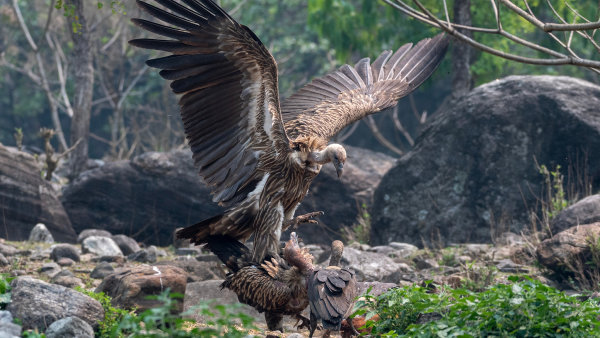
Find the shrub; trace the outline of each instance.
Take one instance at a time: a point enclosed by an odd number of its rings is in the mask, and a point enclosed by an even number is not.
[[[374,302],[362,301],[358,313],[379,314],[379,321],[367,320],[366,328],[371,328],[373,334],[388,336],[423,337],[581,337],[598,336],[600,332],[600,322],[598,315],[600,305],[597,299],[580,300],[573,296],[569,296],[536,280],[526,277],[521,280],[514,276],[509,278],[511,284],[496,284],[479,293],[462,288],[457,289],[443,288],[432,294],[430,289],[418,286],[412,286],[393,290],[380,296]],[[438,320],[421,323],[425,317],[438,317]]]

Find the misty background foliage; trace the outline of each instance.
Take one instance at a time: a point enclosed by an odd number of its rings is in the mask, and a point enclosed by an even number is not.
[[[22,128],[25,148],[35,152],[42,152],[43,142],[38,133],[41,127],[56,128],[58,121],[53,119],[49,96],[53,98],[65,141],[70,139],[71,124],[70,107],[74,105],[76,58],[73,35],[88,31],[93,58],[93,96],[91,100],[89,154],[90,158],[125,159],[149,150],[163,151],[184,146],[184,138],[178,113],[177,100],[157,71],[146,68],[144,61],[158,55],[128,45],[127,40],[147,36],[130,22],[131,17],[144,17],[133,1],[106,1],[8,0],[0,3],[0,140],[4,145],[15,145],[15,128]],[[364,0],[221,0],[220,4],[241,23],[251,27],[278,61],[281,97],[286,98],[310,80],[347,63],[353,63],[364,57],[376,58],[384,49],[396,49],[403,44],[435,35],[440,31],[410,18],[382,1]],[[374,115],[376,130],[403,152],[412,145],[393,125],[394,112],[413,138],[417,136],[426,112],[431,117],[453,90],[453,55],[449,54],[433,77],[408,100],[403,100],[396,110]],[[467,48],[470,54],[468,75],[471,87],[502,77],[515,74],[545,74],[574,76],[598,83],[598,75],[578,67],[528,65],[509,61]],[[519,17],[505,15],[502,23],[506,30],[551,49],[559,49],[557,43]],[[370,129],[364,121],[343,142],[384,152],[394,156],[399,156],[374,136],[373,125]],[[495,20],[487,0],[471,0],[470,12],[473,25],[493,27]],[[475,33],[475,39],[502,50],[534,57],[538,55],[495,35]],[[598,19],[598,3],[589,1],[576,3],[579,14],[592,19]],[[552,20],[555,16],[543,0],[528,2],[538,17]],[[551,1],[557,10],[571,23],[575,18],[566,1]],[[573,40],[573,47],[588,52],[584,57],[593,58],[596,51],[587,40]],[[443,9],[438,0],[422,0],[423,4],[443,16]],[[23,20],[37,49],[33,49],[14,8],[15,2],[20,9]],[[80,27],[74,5],[81,3],[87,27]],[[57,137],[51,141],[56,149],[64,151]],[[40,64],[47,79],[47,91],[44,90]],[[451,1],[449,11],[453,18]]]

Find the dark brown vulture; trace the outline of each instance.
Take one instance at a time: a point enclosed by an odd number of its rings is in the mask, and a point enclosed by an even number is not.
[[[309,304],[306,285],[306,279],[313,267],[313,257],[304,249],[300,249],[296,235],[293,231],[283,250],[283,259],[278,257],[267,257],[261,262],[253,262],[250,250],[240,242],[228,236],[219,235],[211,236],[206,245],[231,271],[227,276],[221,287],[227,288],[236,293],[240,302],[250,305],[260,312],[265,312],[265,317],[269,330],[279,330],[283,332],[282,320],[284,315],[290,315],[302,322],[301,326],[308,326],[308,319],[300,314]]]
[[[169,52],[170,55],[146,61],[149,66],[159,68],[161,77],[171,81],[172,90],[181,97],[179,102],[186,135],[201,177],[211,187],[214,201],[228,208],[224,213],[181,230],[177,235],[198,244],[205,243],[210,235],[227,235],[243,242],[254,234],[253,260],[260,261],[268,255],[277,255],[281,232],[293,222],[295,210],[306,194],[310,184],[325,163],[332,162],[340,176],[347,156],[342,145],[328,143],[329,139],[348,125],[368,115],[394,105],[402,97],[411,92],[430,76],[445,54],[448,42],[442,35],[420,41],[416,46],[404,45],[397,52],[385,51],[371,65],[368,58],[361,60],[353,67],[346,65],[334,72],[307,85],[290,98],[280,108],[276,62],[257,36],[247,27],[239,24],[211,0],[156,0],[165,10],[138,0],[138,7],[168,25],[133,18],[134,24],[169,39],[137,39],[129,42],[138,47]]]
[[[330,331],[339,331],[342,325],[342,321],[352,314],[352,311],[358,291],[358,287],[354,272],[351,270],[340,267],[341,258],[343,253],[343,243],[340,241],[334,241],[332,245],[332,253],[328,267],[312,271],[308,278],[307,287],[310,306],[310,337],[312,337],[319,320],[321,320],[325,333],[322,337],[329,336]]]

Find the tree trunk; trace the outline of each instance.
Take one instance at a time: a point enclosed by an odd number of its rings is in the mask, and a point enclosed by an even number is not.
[[[472,89],[473,83],[470,72],[471,58],[471,49],[467,44],[454,40],[452,51],[452,71],[453,75],[452,84],[452,97],[455,99],[464,95]],[[454,22],[457,24],[468,25],[472,24],[470,8],[471,4],[470,0],[455,0],[453,9],[454,11]],[[462,33],[472,38],[472,33],[465,30],[457,29]]]
[[[67,0],[66,5],[74,5],[75,9],[74,17],[69,18],[69,29],[71,32],[74,45],[73,51],[71,57],[71,64],[74,71],[74,83],[75,91],[73,103],[74,114],[71,123],[70,136],[71,144],[75,144],[80,138],[81,140],[77,147],[71,152],[69,163],[70,163],[69,178],[73,179],[86,169],[87,165],[90,128],[90,117],[93,92],[94,73],[92,49],[91,46],[91,38],[84,14],[84,0]],[[74,19],[82,26],[74,32],[71,25]]]

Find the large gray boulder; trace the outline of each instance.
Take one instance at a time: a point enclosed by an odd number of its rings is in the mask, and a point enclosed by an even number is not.
[[[512,76],[476,88],[453,105],[434,117],[423,132],[414,149],[398,160],[398,164],[385,175],[375,193],[375,200],[372,210],[371,244],[386,244],[394,240],[420,245],[438,241],[455,242],[490,242],[492,237],[490,229],[497,233],[508,231],[518,232],[530,226],[529,208],[534,208],[545,180],[536,168],[536,161],[552,169],[557,165],[566,168],[587,154],[588,171],[596,190],[600,181],[600,96],[600,87],[582,80],[566,77],[540,76]]]
[[[578,225],[588,224],[596,222],[600,222],[600,194],[596,194],[587,197],[575,203],[562,211],[551,221],[550,225],[552,233],[556,233]]]
[[[60,319],[73,316],[79,317],[93,327],[97,327],[99,322],[104,319],[104,311],[102,306],[99,302],[84,294],[60,285],[51,284],[29,277],[19,277],[11,282],[12,292],[11,302],[8,306],[7,310],[11,312],[12,316],[19,319],[23,325],[23,329],[38,329],[43,331],[54,322]]]
[[[43,223],[53,236],[56,241],[65,242],[74,242],[76,236],[68,216],[51,184],[42,178],[41,171],[33,156],[10,147],[6,147],[0,144],[0,209],[1,213],[0,230],[0,236],[9,240],[18,241],[28,240],[31,231],[37,223]]]
[[[193,164],[190,150],[165,153],[149,152],[136,157],[131,161],[121,161],[108,163],[99,168],[84,172],[70,185],[64,191],[62,200],[75,228],[78,232],[92,225],[96,225],[114,234],[123,234],[134,238],[139,242],[164,246],[171,244],[173,231],[176,227],[187,226],[219,213],[222,209],[212,202],[209,190],[201,181]]]

